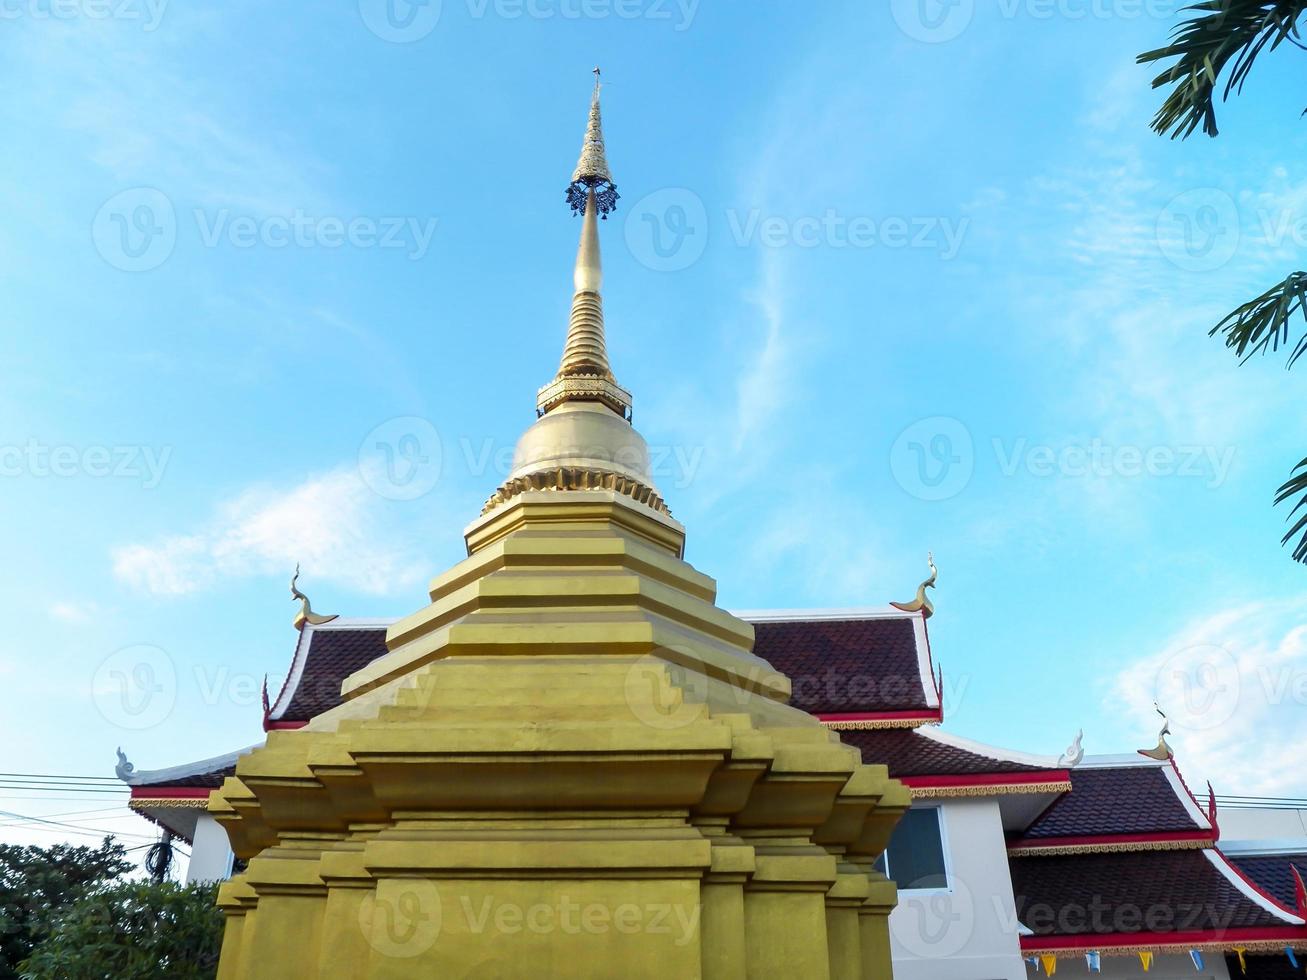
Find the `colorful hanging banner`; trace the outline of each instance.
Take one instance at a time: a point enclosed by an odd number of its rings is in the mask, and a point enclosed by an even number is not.
[[[1246,975],[1247,970],[1245,956],[1246,948],[1242,947],[1235,947],[1234,951],[1237,957],[1241,969],[1241,973]]]
[[[1086,953],[1086,961],[1089,972],[1094,973],[1101,973],[1101,957],[1099,951],[1091,951]]]
[[[1204,969],[1204,960],[1202,952],[1196,949],[1190,951],[1189,954],[1196,970],[1200,972]]]
[[[1040,967],[1039,958],[1033,954],[1024,958],[1026,963],[1032,967],[1036,973],[1040,973]]]
[[[1040,957],[1041,962],[1046,974],[1049,976],[1055,975],[1057,966],[1057,959],[1055,955],[1049,954],[1045,954]]]
[[[1287,946],[1285,948],[1285,953],[1291,964],[1294,968],[1298,968],[1299,964],[1291,947]]]
[[[1154,954],[1149,951],[1142,951],[1138,953],[1143,971],[1146,973],[1150,971]]]

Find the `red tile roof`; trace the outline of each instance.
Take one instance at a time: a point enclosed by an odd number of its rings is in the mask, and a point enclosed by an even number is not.
[[[296,663],[292,664],[290,676],[270,711],[269,721],[285,723],[303,723],[341,703],[341,689],[344,679],[386,653],[386,627],[378,625],[353,627],[306,628],[296,651]]]
[[[915,730],[901,729],[839,731],[841,740],[862,750],[864,762],[887,765],[891,777],[997,774],[1025,773],[1043,771],[1039,767],[985,755],[941,742]]]
[[[1091,837],[1207,831],[1194,818],[1162,766],[1137,765],[1114,768],[1076,768],[1071,771],[1072,790],[1058,799],[1025,832],[1023,840],[1031,842],[1052,838]]]
[[[1227,855],[1231,862],[1260,888],[1272,896],[1281,904],[1292,909],[1297,907],[1296,890],[1291,865],[1295,866],[1307,877],[1307,850],[1302,853],[1280,853],[1272,855]]]
[[[928,654],[918,646],[917,616],[903,615],[866,618],[771,620],[755,621],[755,653],[790,678],[793,686],[792,704],[812,713],[902,713],[928,716],[939,710],[934,690],[926,691],[923,670],[929,672]],[[304,629],[287,682],[270,709],[269,720],[275,723],[302,723],[339,704],[343,679],[386,653],[384,624],[353,625],[343,623]]]
[[[1220,933],[1235,929],[1293,927],[1291,919],[1268,910],[1247,895],[1208,858],[1209,850],[1188,849],[1012,858],[1009,862],[1018,917],[1038,938],[1133,934],[1132,942],[1166,944],[1168,933],[1176,937],[1197,931]]]
[[[933,691],[927,692],[922,668],[928,654],[918,646],[916,616],[907,615],[890,617],[835,619],[799,619],[784,622],[755,621],[755,653],[792,680],[791,704],[811,713],[916,712],[926,715],[938,708]]]
[[[216,767],[208,772],[195,774],[178,778],[166,778],[154,781],[133,784],[133,790],[147,790],[154,787],[185,788],[206,788],[211,789],[220,787],[224,779],[235,774],[235,764]],[[140,795],[149,795],[145,793]]]

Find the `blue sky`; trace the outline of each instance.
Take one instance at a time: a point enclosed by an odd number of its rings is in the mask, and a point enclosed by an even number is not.
[[[0,161],[0,429],[4,718],[7,771],[111,775],[116,745],[144,769],[217,754],[259,739],[258,684],[281,682],[295,642],[286,582],[297,560],[316,608],[353,616],[399,616],[425,603],[424,582],[462,557],[461,531],[504,475],[504,455],[533,416],[534,389],[553,374],[565,327],[577,231],[562,198],[580,143],[594,62],[604,65],[605,132],[622,206],[602,228],[610,354],[658,461],[658,485],[690,532],[688,559],[718,580],[726,608],[871,606],[911,596],[931,549],[941,570],[931,642],[945,673],[950,731],[1018,749],[1058,753],[1082,726],[1090,753],[1152,745],[1159,695],[1176,717],[1174,743],[1192,783],[1211,777],[1220,792],[1305,793],[1281,746],[1307,733],[1307,602],[1269,497],[1302,452],[1301,381],[1272,359],[1241,366],[1204,332],[1224,312],[1297,267],[1307,236],[1307,191],[1294,52],[1269,57],[1222,119],[1222,137],[1173,143],[1147,130],[1157,99],[1133,55],[1164,41],[1176,5],[1129,0],[1031,0],[804,4],[654,0],[453,0],[389,9],[370,0],[298,7],[237,2],[214,7],[141,0],[18,0],[4,7]],[[116,709],[110,672],[141,662],[157,667],[164,692],[145,717]],[[83,802],[0,789],[0,810],[69,814]],[[402,487],[389,480],[379,443],[414,471]],[[7,824],[5,839],[54,839]]]

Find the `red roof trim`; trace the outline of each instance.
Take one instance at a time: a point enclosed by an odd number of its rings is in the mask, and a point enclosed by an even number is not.
[[[140,799],[181,798],[208,799],[212,789],[204,787],[154,786],[137,786],[131,788],[131,799]]]
[[[1106,844],[1148,843],[1163,842],[1188,842],[1192,841],[1215,842],[1215,837],[1208,831],[1199,830],[1195,831],[1176,831],[1110,835],[1080,835],[1040,838],[1018,839],[1009,843],[1009,850],[1036,850],[1044,848]]]
[[[1217,847],[1216,852],[1217,858],[1250,888],[1268,902],[1288,915],[1296,915],[1307,918],[1304,914],[1305,910],[1301,908],[1295,909],[1290,908],[1261,886],[1234,861]],[[1296,867],[1290,862],[1290,866],[1296,875]]]
[[[1288,940],[1302,942],[1307,940],[1307,927],[1283,926],[1161,932],[1058,934],[1038,936],[1020,936],[1021,950],[1036,952],[1044,950],[1069,948],[1095,950],[1118,947],[1146,947],[1198,945],[1206,943],[1228,943]]]
[[[844,713],[816,713],[817,720],[826,722],[878,721],[876,720],[892,721],[904,720],[917,721],[923,724],[942,722],[942,708],[937,710],[924,712],[918,711],[860,712]]]
[[[1070,782],[1070,771],[1063,769],[1053,769],[986,774],[898,776],[899,780],[910,788],[944,788],[978,786],[1002,786]]]
[[[308,721],[277,721],[265,720],[264,727],[264,731],[285,730],[294,730],[304,727]]]

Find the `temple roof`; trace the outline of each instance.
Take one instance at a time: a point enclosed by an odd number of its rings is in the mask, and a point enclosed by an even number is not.
[[[221,785],[223,778],[234,774],[237,759],[261,746],[253,745],[214,757],[163,769],[139,771],[129,764],[119,766],[118,776],[132,789],[134,797],[146,795],[151,788],[160,787],[195,788],[215,788]]]
[[[1295,908],[1297,904],[1296,885],[1292,869],[1295,865],[1301,873],[1307,875],[1307,842],[1297,841],[1294,850],[1277,849],[1272,853],[1249,853],[1244,847],[1222,846],[1224,854],[1244,875],[1286,907]]]
[[[1061,769],[1056,757],[1043,757],[1020,754],[969,742],[931,728],[907,729],[859,730],[841,732],[842,741],[860,748],[864,754],[864,761],[887,765],[891,778],[909,779],[920,776],[1005,775],[1022,773],[1047,773]]]
[[[1125,945],[1152,948],[1172,944],[1194,947],[1207,943],[1277,941],[1307,939],[1301,919],[1282,908],[1251,884],[1213,848],[1199,849],[1060,855],[1011,860],[1010,865],[1018,918],[1033,934],[1022,938],[1022,949],[1045,950]]]
[[[347,677],[387,652],[385,638],[390,621],[337,619],[329,623],[317,626],[306,626],[301,632],[289,673],[276,700],[269,708],[267,719],[269,726],[302,724],[341,703],[341,684]]]
[[[735,614],[755,625],[755,653],[791,679],[793,692],[790,704],[821,717],[864,714],[899,715],[925,720],[940,720],[941,704],[932,669],[924,616],[888,608],[855,610],[744,611]]]
[[[736,614],[755,625],[755,654],[789,677],[793,685],[792,704],[808,712],[826,715],[883,716],[896,725],[904,720],[938,720],[941,703],[931,675],[931,664],[923,617],[895,610],[868,609],[827,611],[753,611]],[[298,725],[339,704],[343,679],[386,653],[385,634],[390,621],[340,619],[321,625],[304,626],[286,681],[267,714],[268,727],[289,727]]]
[[[1172,762],[1156,762],[1140,757],[1138,761],[1104,766],[1089,758],[1071,773],[1072,790],[1052,805],[1025,831],[1024,840],[1034,842],[1071,838],[1097,838],[1123,835],[1186,834],[1210,836],[1212,829],[1209,820],[1183,783]]]
[[[207,759],[159,770],[137,771],[121,754],[116,774],[132,789],[128,807],[189,843],[193,843],[198,819],[206,809],[210,791],[221,786],[224,779],[235,774],[236,763],[240,757],[261,746],[255,745]]]

